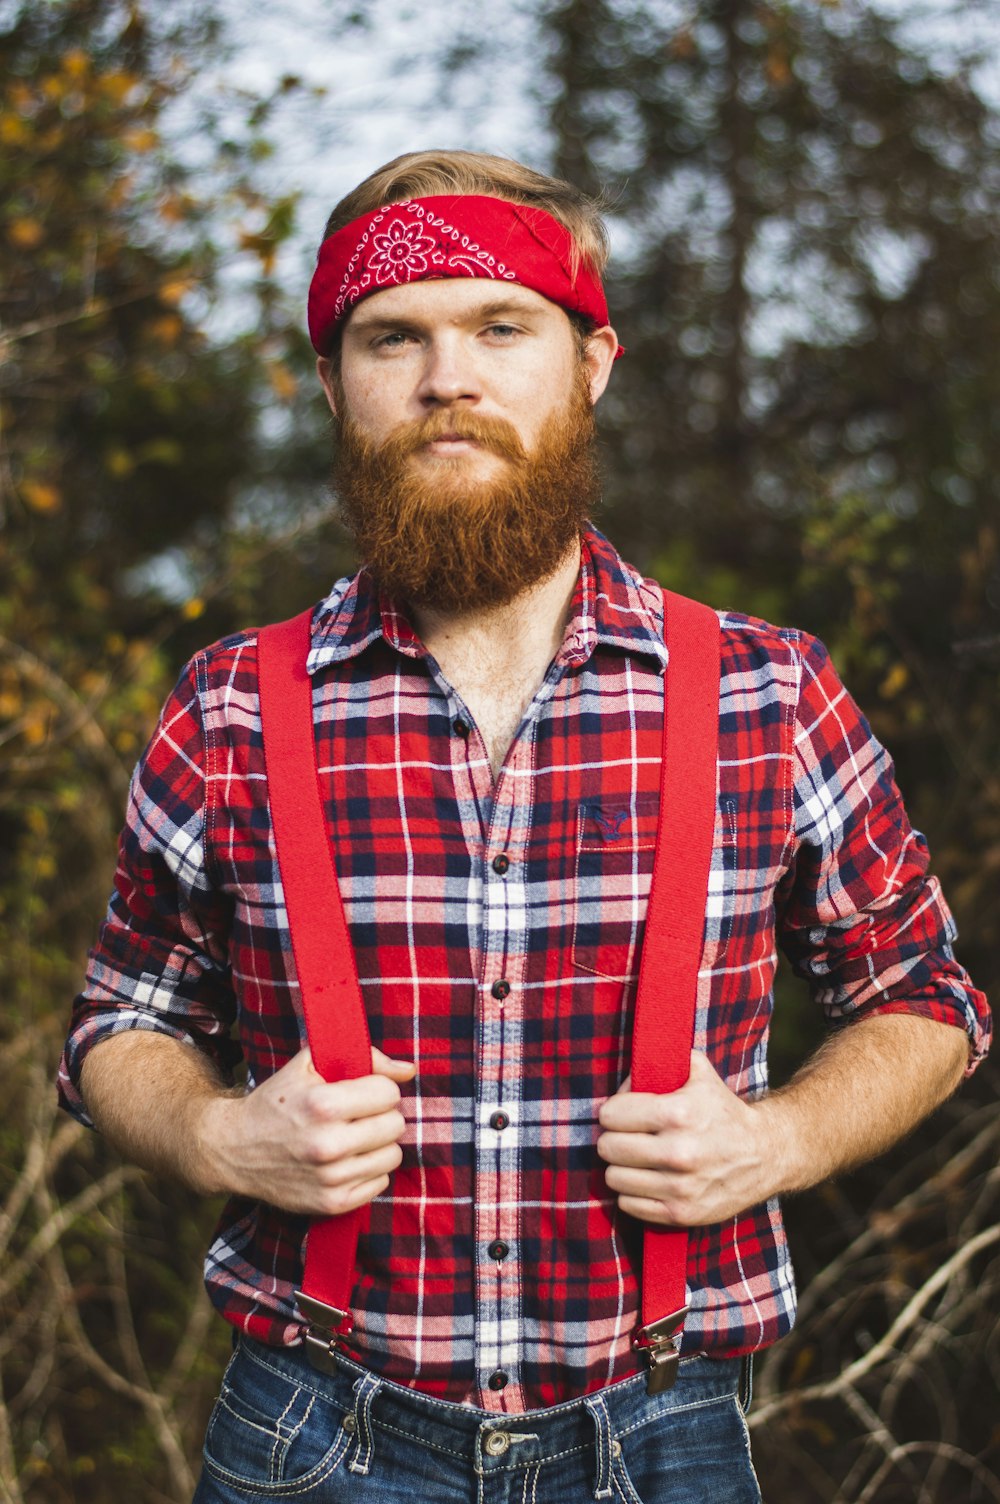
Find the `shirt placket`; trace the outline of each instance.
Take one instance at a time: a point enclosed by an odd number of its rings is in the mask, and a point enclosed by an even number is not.
[[[522,1097],[525,1008],[524,983],[528,951],[526,857],[532,818],[532,733],[523,725],[495,785],[485,744],[464,708],[458,708],[453,723],[457,733],[453,759],[456,789],[464,808],[489,811],[488,827],[468,832],[478,874],[472,892],[479,899],[481,947],[475,1036],[477,1088],[474,1129],[475,1360],[480,1406],[495,1412],[512,1412],[527,1408],[522,1382],[523,1335],[521,1317],[523,1212],[520,1201],[521,1159],[531,1127]],[[548,684],[538,698],[547,698]]]

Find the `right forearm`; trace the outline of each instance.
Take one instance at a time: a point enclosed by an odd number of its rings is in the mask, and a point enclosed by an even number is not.
[[[237,1189],[222,1181],[213,1144],[207,1142],[202,1123],[215,1104],[242,1097],[242,1089],[226,1086],[208,1057],[175,1038],[143,1029],[108,1037],[93,1048],[82,1067],[81,1089],[89,1112],[99,1130],[126,1157],[145,1168],[176,1178],[200,1194],[213,1194]]]
[[[226,1086],[204,1054],[172,1037],[144,1030],[113,1036],[94,1046],[82,1069],[82,1093],[95,1124],[122,1153],[144,1167],[176,1177],[201,1194],[225,1193],[248,1196],[292,1211],[327,1216],[355,1209],[385,1190],[403,1155],[399,1145],[407,1124],[400,1110],[400,1084],[413,1080],[414,1064],[390,1059],[377,1050],[372,1051],[372,1075],[326,1083],[315,1070],[305,1048],[250,1093]]]

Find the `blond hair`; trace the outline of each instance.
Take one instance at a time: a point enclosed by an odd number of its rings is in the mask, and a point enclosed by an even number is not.
[[[352,221],[389,203],[408,198],[452,194],[486,195],[545,210],[571,233],[577,253],[600,278],[608,262],[609,244],[599,202],[567,182],[541,173],[514,160],[490,154],[461,150],[432,149],[404,153],[375,171],[338,203],[326,224],[324,240]],[[575,275],[578,265],[571,265],[571,275]]]

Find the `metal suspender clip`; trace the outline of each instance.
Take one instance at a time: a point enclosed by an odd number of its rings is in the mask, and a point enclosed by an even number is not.
[[[672,1314],[639,1328],[633,1340],[633,1348],[647,1352],[649,1363],[649,1373],[647,1381],[647,1394],[654,1395],[669,1390],[675,1382],[679,1364],[681,1331],[690,1307],[684,1306]]]
[[[328,1373],[334,1372],[336,1365],[336,1344],[350,1334],[352,1323],[349,1312],[327,1304],[296,1290],[295,1295],[296,1304],[309,1323],[305,1336],[306,1354],[313,1367]]]

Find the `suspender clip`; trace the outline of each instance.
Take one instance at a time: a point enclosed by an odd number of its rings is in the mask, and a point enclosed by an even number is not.
[[[633,1339],[633,1348],[643,1351],[648,1355],[649,1371],[647,1382],[647,1394],[656,1395],[673,1387],[678,1371],[680,1352],[680,1339],[684,1322],[690,1307],[684,1306],[670,1315],[641,1327]]]
[[[337,1343],[349,1335],[353,1324],[349,1312],[327,1304],[296,1289],[295,1294],[296,1304],[308,1323],[305,1338],[306,1354],[312,1366],[324,1372],[331,1373],[335,1371]]]

